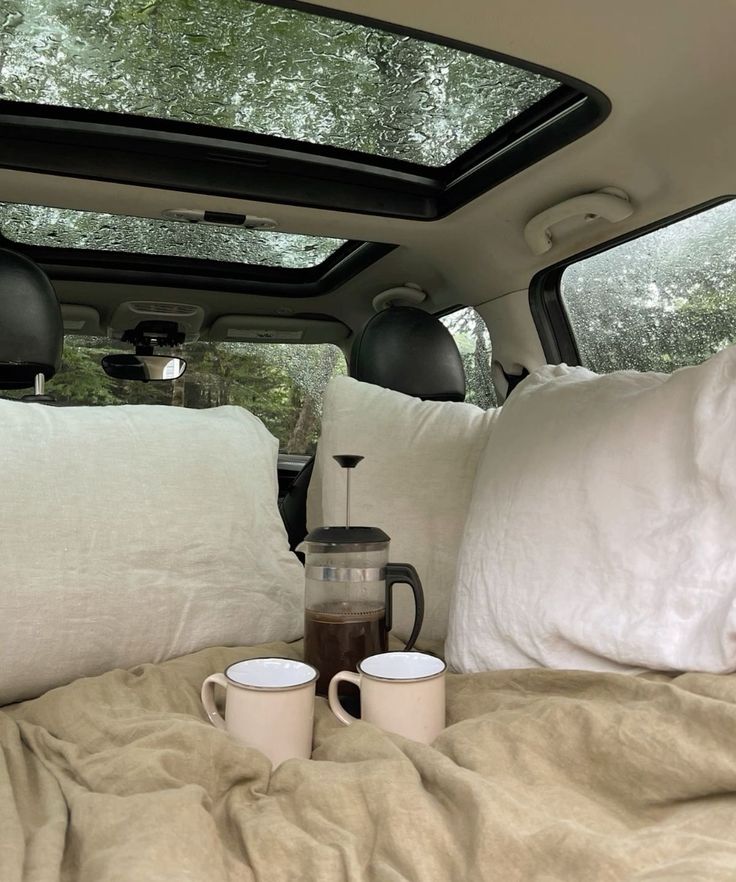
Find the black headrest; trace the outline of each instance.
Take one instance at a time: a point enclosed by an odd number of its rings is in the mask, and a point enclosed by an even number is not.
[[[35,375],[42,373],[49,380],[60,367],[63,344],[63,324],[60,307],[54,290],[49,279],[40,267],[22,255],[0,248],[0,388],[13,389],[33,387]]]
[[[451,334],[437,318],[423,310],[411,307],[392,307],[378,313],[368,321],[356,338],[351,349],[350,374],[356,379],[427,400],[444,401],[463,401],[465,397],[465,376],[461,356]]]

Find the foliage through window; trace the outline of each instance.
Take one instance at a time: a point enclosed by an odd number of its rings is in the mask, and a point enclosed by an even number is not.
[[[59,401],[76,405],[152,404],[207,408],[222,405],[238,405],[252,411],[280,441],[282,453],[309,454],[314,453],[320,430],[323,393],[328,381],[334,376],[346,373],[345,359],[339,348],[331,344],[257,344],[202,341],[186,345],[180,350],[188,369],[180,379],[172,382],[146,383],[114,380],[104,373],[100,365],[101,356],[114,351],[131,352],[131,348],[104,338],[66,336],[65,340],[62,370],[46,384],[46,390]],[[32,390],[0,394],[4,397],[18,398]]]
[[[498,406],[497,397],[491,374],[492,357],[490,336],[486,324],[478,312],[471,306],[441,317],[441,321],[451,333],[459,349],[465,370],[467,386],[466,401],[485,409]]]
[[[564,271],[561,282],[561,292],[584,364],[597,372],[630,369],[668,372],[683,366],[700,363],[714,353],[736,342],[736,200],[717,206],[573,264]]]
[[[0,99],[129,114],[216,126],[328,145],[433,166],[443,166],[558,88],[558,81],[466,51],[354,23],[249,0],[5,0],[0,17]]]
[[[145,218],[25,204],[0,203],[0,232],[8,240],[26,245],[202,259],[298,269],[318,266],[337,250],[347,240],[207,224],[203,225],[159,218]]]

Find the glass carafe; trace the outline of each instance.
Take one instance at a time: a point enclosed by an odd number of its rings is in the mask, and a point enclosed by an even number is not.
[[[395,583],[409,584],[413,592],[415,603],[415,621],[405,649],[412,649],[421,628],[424,607],[422,586],[414,567],[408,564],[389,563],[389,535],[376,527],[322,527],[311,532],[298,550],[305,551],[305,660],[316,667],[320,673],[316,691],[325,696],[332,676],[342,670],[356,670],[357,664],[365,657],[386,650],[392,622],[392,588]]]

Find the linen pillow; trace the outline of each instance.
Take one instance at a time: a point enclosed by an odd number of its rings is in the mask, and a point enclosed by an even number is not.
[[[0,513],[0,704],[22,700],[79,677],[147,662],[156,662],[212,645],[245,644],[294,639],[301,634],[303,570],[290,549],[277,509],[277,442],[254,415],[234,406],[202,411],[156,406],[58,408],[0,400],[0,474],[2,482]]]
[[[363,455],[365,459],[354,471],[351,480],[351,523],[379,527],[391,537],[390,560],[414,564],[422,582],[425,596],[424,639],[440,640],[445,638],[451,590],[462,532],[469,503],[476,464],[496,418],[497,410],[485,411],[466,403],[425,401],[343,376],[331,380],[324,397],[322,431],[308,496],[308,526],[340,525],[345,523],[345,474],[331,456],[346,453]],[[410,589],[399,586],[395,591],[394,634],[407,639],[415,616]]]
[[[699,366],[681,369],[670,375],[627,371],[599,376],[583,368],[545,366],[523,382],[505,405],[479,465],[461,552],[446,653],[451,667],[460,671],[539,666],[601,670],[655,669],[724,672],[736,669],[736,480],[736,349],[731,347]]]

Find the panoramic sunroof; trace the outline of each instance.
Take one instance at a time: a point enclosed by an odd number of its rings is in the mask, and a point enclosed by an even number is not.
[[[333,255],[347,240],[268,231],[252,230],[236,227],[196,224],[145,217],[135,217],[26,204],[0,203],[0,234],[6,239],[19,244],[58,249],[68,249],[196,259],[286,269],[305,269],[317,267]]]
[[[0,99],[185,122],[278,137],[434,167],[447,166],[479,142],[550,95],[561,85],[557,80],[472,52],[370,26],[250,0],[139,0],[86,0],[82,2],[49,3],[38,0],[11,0],[0,27]],[[304,253],[305,246],[278,245],[269,233],[264,259],[283,260],[282,254]],[[144,226],[121,233],[145,241]],[[180,233],[183,242],[202,234],[199,230]],[[169,234],[158,231],[155,238],[168,241]],[[315,243],[315,249],[333,247]]]

